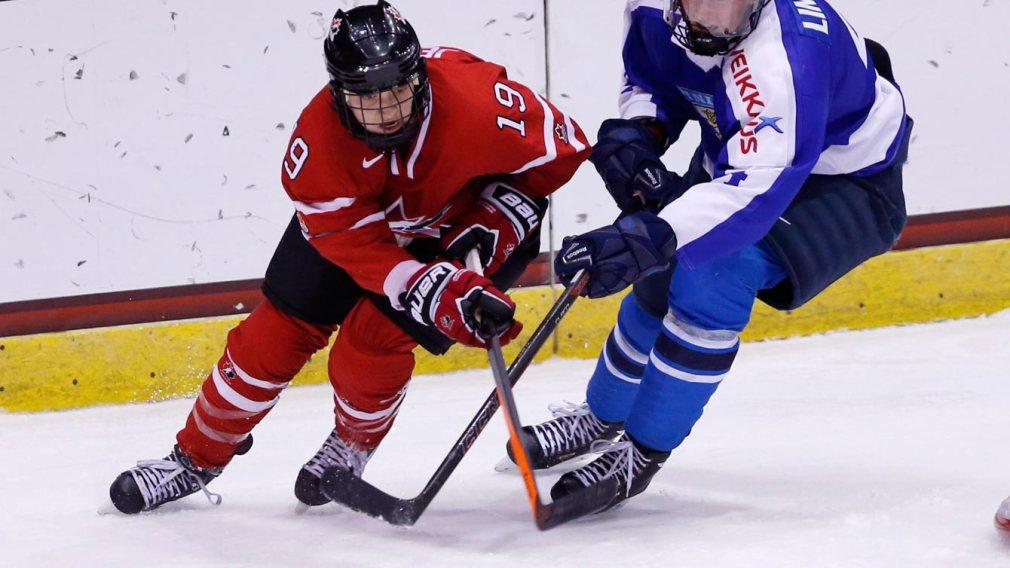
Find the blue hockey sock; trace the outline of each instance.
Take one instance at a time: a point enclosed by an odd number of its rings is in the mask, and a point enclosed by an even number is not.
[[[642,309],[631,293],[622,301],[617,323],[608,338],[587,388],[587,401],[594,414],[600,419],[607,422],[623,422],[627,416],[634,400],[651,350],[659,331],[661,320]]]
[[[679,318],[671,311],[663,320],[663,328],[651,354],[625,426],[627,434],[644,446],[657,451],[670,451],[681,444],[702,414],[704,407],[730,369],[739,347],[738,333],[730,330],[710,331],[693,326]]]

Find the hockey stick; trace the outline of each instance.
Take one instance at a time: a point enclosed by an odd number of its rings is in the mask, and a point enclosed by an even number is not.
[[[489,359],[496,385],[496,391],[510,435],[509,441],[527,490],[536,525],[541,531],[556,527],[568,521],[588,515],[601,510],[608,505],[613,498],[618,482],[615,476],[606,478],[599,483],[585,488],[548,504],[542,502],[528,452],[521,438],[521,425],[512,391],[512,386],[506,373],[499,337],[495,336],[490,339]]]
[[[392,496],[359,477],[339,469],[331,469],[324,473],[321,484],[321,491],[334,502],[395,525],[409,526],[414,524],[427,508],[486,426],[500,405],[497,390],[489,395],[477,413],[454,444],[420,493],[413,498],[403,499]],[[582,272],[576,276],[552,307],[544,319],[521,350],[507,371],[509,386],[515,385],[541,348],[588,284],[588,273]]]
[[[500,340],[500,334],[490,333],[488,349],[489,362],[495,382],[496,392],[509,433],[509,443],[527,490],[536,525],[541,531],[550,529],[568,521],[599,511],[609,504],[616,488],[616,479],[608,478],[595,485],[587,487],[560,500],[546,505],[542,502],[529,455],[522,438],[522,425],[512,391],[515,383],[508,378]],[[478,249],[472,249],[466,259],[468,268],[482,275],[483,271]],[[478,311],[477,317],[480,324],[481,315]],[[576,276],[582,278],[583,272]]]

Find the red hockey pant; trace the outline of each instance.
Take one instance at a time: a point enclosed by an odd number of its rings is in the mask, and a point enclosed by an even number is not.
[[[176,435],[180,447],[199,467],[222,467],[230,461],[237,447],[276,404],[281,393],[314,353],[325,347],[334,327],[310,324],[286,314],[265,300],[250,316],[229,332],[225,352],[204,383],[184,428]],[[388,432],[398,411],[414,366],[414,341],[367,300],[361,300],[344,320],[330,354],[327,371],[334,391],[336,426],[341,437],[362,449],[374,448]]]

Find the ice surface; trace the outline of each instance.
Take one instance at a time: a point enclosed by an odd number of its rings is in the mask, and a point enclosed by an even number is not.
[[[1010,490],[1010,445],[1007,441],[1010,361],[1010,312],[990,318],[744,345],[736,366],[689,441],[675,453],[648,491],[617,511],[541,534],[535,531],[519,477],[492,471],[502,454],[505,433],[497,416],[416,527],[403,530],[329,505],[296,517],[292,487],[298,468],[317,448],[332,424],[327,388],[294,388],[257,430],[252,454],[238,458],[211,488],[225,495],[224,505],[212,508],[200,494],[143,516],[98,515],[111,479],[138,459],[165,456],[191,404],[185,401],[37,415],[0,415],[0,565],[145,565],[532,566],[767,566],[996,567],[1010,563],[1010,546],[992,529],[991,514]],[[369,480],[399,495],[415,495],[493,385],[487,370],[417,378],[396,427],[365,472]],[[532,368],[516,391],[521,412],[527,423],[546,417],[546,403],[565,398],[578,402],[593,362],[557,360]]]

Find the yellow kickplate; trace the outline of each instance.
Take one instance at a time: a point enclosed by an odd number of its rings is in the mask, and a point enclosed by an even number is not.
[[[1010,239],[978,243],[927,248],[889,253],[870,260],[834,284],[802,308],[789,312],[780,312],[758,302],[750,324],[742,337],[746,342],[822,333],[840,330],[852,330],[980,316],[994,313],[1010,308]],[[595,358],[612,327],[622,296],[591,302],[581,300],[562,324],[559,336],[559,356],[575,358]]]
[[[12,412],[30,412],[69,409],[105,404],[156,401],[193,395],[223,352],[228,331],[245,317],[226,317],[84,330],[0,339],[0,409]],[[514,356],[553,303],[551,288],[539,287],[517,291],[513,296],[520,305],[520,319],[527,323],[522,335],[505,349],[507,359]],[[457,347],[441,358],[417,349],[417,373],[439,373],[487,365],[486,351]],[[297,385],[326,382],[328,348],[315,356],[297,377]],[[549,357],[552,351],[549,343],[539,355],[538,361]]]
[[[154,401],[193,395],[223,351],[226,334],[241,318],[229,317],[76,331],[0,339],[0,409],[15,413],[69,409],[104,404]],[[799,310],[782,314],[759,304],[744,339],[750,341],[827,332],[844,329],[858,329],[986,315],[1010,308],[1010,240],[893,252],[866,263]],[[613,325],[620,297],[591,301],[581,298],[559,328],[557,354],[563,357],[594,359]],[[513,357],[554,301],[551,289],[543,287],[520,290],[512,294],[520,308],[519,317],[526,325],[523,335],[506,349],[506,359]],[[443,357],[433,357],[419,349],[417,373],[435,373],[487,366],[483,350],[455,348]],[[296,379],[298,384],[326,382],[326,352],[319,353]],[[553,348],[549,341],[538,358],[550,357]]]

